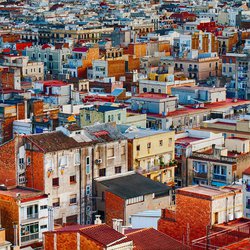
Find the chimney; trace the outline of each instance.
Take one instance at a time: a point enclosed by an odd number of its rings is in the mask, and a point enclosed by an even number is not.
[[[95,219],[94,224],[98,225],[96,224],[102,224],[102,220],[100,219],[100,215],[95,215]]]
[[[121,219],[113,219],[113,229],[121,233],[122,233],[122,224],[123,220]]]

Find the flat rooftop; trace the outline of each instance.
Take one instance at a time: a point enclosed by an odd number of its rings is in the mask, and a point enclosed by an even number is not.
[[[219,188],[209,186],[205,185],[194,185],[196,186],[191,186],[178,189],[177,192],[179,194],[196,197],[210,200],[214,198],[218,198],[221,196],[229,195],[231,193],[233,196],[233,191],[236,191],[241,192],[241,187],[239,186],[233,185],[235,186],[227,186]]]
[[[198,141],[203,139],[205,138],[191,137],[183,137],[185,138],[180,138],[175,141],[175,144],[184,144],[186,145],[191,143],[192,142]]]

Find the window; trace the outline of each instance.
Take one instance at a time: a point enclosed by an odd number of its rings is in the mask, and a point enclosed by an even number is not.
[[[158,89],[158,93],[161,93],[161,89]]]
[[[47,229],[47,225],[41,225],[40,228],[41,230],[46,229]]]
[[[86,158],[86,174],[89,174],[90,172],[90,158],[88,155]]]
[[[31,163],[31,157],[27,157],[27,165],[30,165]]]
[[[79,165],[80,163],[80,152],[76,152],[75,157],[75,165]]]
[[[75,194],[71,195],[70,196],[70,204],[76,204],[77,202],[77,195]]]
[[[53,199],[52,205],[54,206],[52,207],[59,207],[60,205],[60,198],[57,198]]]
[[[38,218],[38,205],[30,205],[32,206],[28,206],[27,209],[27,218],[29,219],[33,219]]]
[[[37,221],[36,223],[35,223],[24,225],[21,227],[21,242],[24,242],[37,239],[39,238],[39,225]]]
[[[52,179],[52,183],[53,187],[58,187],[59,185],[59,178],[57,177],[58,178],[54,178]]]
[[[137,145],[136,148],[137,151],[140,151],[140,145]]]
[[[151,143],[148,143],[147,146],[148,149],[151,148]]]
[[[163,146],[163,140],[160,140],[159,143],[160,146]]]
[[[90,114],[85,114],[85,117],[86,121],[90,121]]]
[[[105,176],[106,176],[106,168],[102,168],[104,169],[99,169],[99,175],[100,177]]]
[[[118,117],[118,121],[122,120],[121,119],[121,114],[119,112]]]
[[[70,175],[70,184],[72,184],[76,183],[76,175],[72,175],[71,177]]]
[[[225,74],[226,70],[226,67],[223,67],[223,71]]]
[[[114,157],[114,148],[108,148],[107,155],[107,157]]]
[[[144,196],[140,196],[132,198],[126,200],[126,205],[128,205],[140,202],[144,201]]]
[[[67,156],[63,155],[65,156],[61,156],[59,159],[59,167],[66,167],[67,165]]]
[[[144,93],[147,92],[147,88],[144,87],[143,90]]]
[[[232,67],[229,67],[229,71],[231,74],[232,70]]]
[[[44,210],[47,209],[47,205],[42,205],[41,207],[40,205],[40,210]]]
[[[117,166],[119,167],[115,167],[115,174],[121,173],[121,166]]]
[[[91,191],[90,185],[87,185],[86,188],[86,195],[90,195]]]
[[[226,166],[214,165],[213,174],[213,178],[219,180],[225,181],[226,179],[227,172],[227,168]]]

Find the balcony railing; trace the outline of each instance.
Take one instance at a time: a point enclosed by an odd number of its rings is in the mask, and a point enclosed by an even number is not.
[[[223,175],[214,174],[213,177],[213,179],[219,180],[226,181],[226,177],[227,176]]]
[[[39,233],[37,232],[38,233],[28,234],[30,235],[21,236],[21,242],[25,242],[34,240],[39,239]]]
[[[38,213],[35,213],[31,214],[27,214],[27,219],[37,219],[38,217]]]
[[[202,178],[207,179],[207,173],[199,173],[195,172],[194,175],[195,178]]]

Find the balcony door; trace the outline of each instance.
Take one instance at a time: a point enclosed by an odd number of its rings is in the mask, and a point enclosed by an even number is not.
[[[27,209],[27,219],[33,219],[38,218],[38,205],[30,205],[32,206],[28,206]]]

